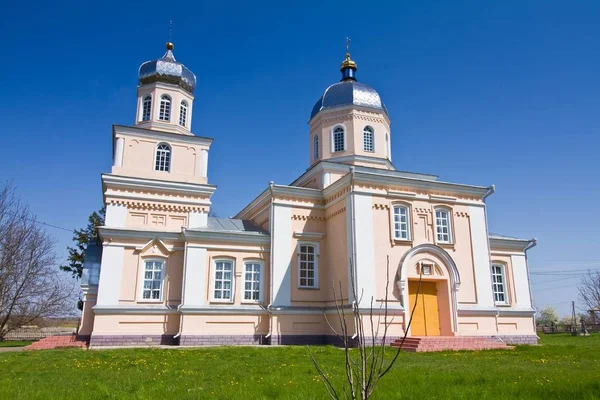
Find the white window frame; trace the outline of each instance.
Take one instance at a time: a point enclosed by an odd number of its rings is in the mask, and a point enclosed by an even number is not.
[[[390,216],[391,220],[391,228],[393,240],[398,241],[408,241],[412,240],[411,223],[411,208],[408,204],[402,203],[396,203],[392,204]],[[401,236],[397,235],[398,231],[396,228],[396,209],[404,209],[406,213],[406,238],[402,238]],[[401,225],[401,221],[397,223]]]
[[[141,281],[139,292],[139,297],[138,302],[151,303],[162,303],[163,301],[165,289],[165,279],[167,268],[167,260],[164,258],[160,258],[155,257],[151,258],[144,258],[141,260],[140,277],[139,283]],[[146,263],[149,262],[158,262],[162,263],[161,277],[160,284],[160,295],[158,299],[154,299],[150,298],[146,299],[144,297],[144,291],[149,289],[145,289],[145,285]],[[151,282],[155,282],[155,279],[152,279]],[[153,269],[153,276],[155,271]]]
[[[319,269],[318,265],[319,253],[319,244],[314,242],[298,242],[297,247],[296,256],[297,254],[297,285],[298,289],[319,289]],[[313,273],[314,285],[301,285],[301,262],[302,264],[301,255],[301,246],[312,246],[314,249],[314,258],[313,262],[314,268]]]
[[[187,123],[188,105],[187,101],[183,100],[182,100],[180,104],[179,125],[185,127],[187,127]]]
[[[241,289],[242,294],[241,301],[243,303],[263,303],[264,299],[264,283],[265,279],[264,272],[264,261],[257,259],[245,259],[243,265],[242,277],[243,279],[243,286]],[[248,264],[253,265],[259,265],[259,297],[257,300],[251,299],[246,299],[246,283],[248,283],[247,277],[247,273],[246,269]],[[254,279],[250,282],[253,283]],[[253,289],[249,292],[252,293]]]
[[[317,135],[315,135],[313,140],[313,144],[314,148],[313,149],[314,160],[318,160],[319,158],[319,136]]]
[[[493,262],[492,265],[491,275],[492,285],[492,291],[494,298],[494,303],[500,305],[509,305],[508,293],[506,266],[504,263]],[[500,276],[502,280],[501,284],[495,281],[495,276]],[[497,300],[497,294],[502,294],[504,298],[503,302],[502,300]],[[496,288],[498,285],[502,285],[502,291],[497,291]],[[495,272],[495,268],[500,268],[500,272],[499,274]]]
[[[441,244],[453,244],[453,236],[452,231],[453,227],[452,216],[452,209],[444,207],[435,207],[434,210],[434,216],[433,216],[435,223],[435,235],[436,243]],[[447,219],[447,230],[448,240],[440,240],[439,235],[438,228],[441,226],[438,224],[438,220],[437,213],[438,211],[446,213]]]
[[[171,171],[170,167],[172,163],[173,155],[172,146],[169,144],[165,142],[159,142],[156,146],[155,148],[154,159],[153,167],[154,171],[163,172],[167,172],[167,173]],[[166,164],[166,168],[165,170],[157,169],[157,163],[159,148],[160,145],[164,145],[168,146],[169,150],[169,155],[168,162],[164,163]],[[163,151],[165,150],[161,150],[159,151]]]
[[[342,125],[337,125],[332,128],[331,133],[331,152],[334,153],[338,152],[342,152],[346,150],[346,130],[344,126]],[[336,132],[335,132],[338,128],[342,129],[342,139],[343,141],[341,150],[336,150],[335,143],[335,136]]]
[[[158,113],[158,119],[159,121],[170,122],[171,118],[172,110],[172,99],[169,95],[163,94],[160,98]],[[166,118],[163,118],[163,115],[166,115]],[[163,108],[163,104],[164,102],[164,106]],[[163,110],[164,107],[164,112]]]
[[[141,121],[148,121],[151,119],[152,107],[152,96],[151,94],[147,94],[142,97],[141,114]],[[146,100],[150,100],[149,101],[148,113],[146,115]]]
[[[211,302],[220,303],[234,303],[235,299],[235,289],[236,281],[235,272],[236,264],[235,259],[223,257],[213,259],[212,263],[211,284],[210,288],[211,292]],[[229,299],[219,298],[215,297],[216,284],[217,268],[217,263],[224,262],[231,263],[232,267],[231,268],[230,291],[231,293]],[[223,288],[218,290],[224,290]],[[223,279],[222,281],[227,281]]]
[[[366,126],[363,130],[363,151],[371,153],[375,153],[375,138],[374,133],[375,133],[374,129],[370,126]],[[370,149],[367,149],[367,138],[370,137],[368,140],[370,141]]]
[[[389,161],[390,160],[391,162],[390,149],[389,134],[387,131],[385,135],[386,147],[386,155]]]

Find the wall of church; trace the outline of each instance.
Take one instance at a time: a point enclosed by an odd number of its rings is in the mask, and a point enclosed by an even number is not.
[[[161,210],[159,209],[151,210],[140,208],[128,208],[126,219],[126,227],[130,229],[137,229],[169,231],[175,231],[180,232],[182,227],[188,227],[188,212],[180,211]]]
[[[122,134],[116,134],[115,139],[124,138],[124,146],[122,166],[112,166],[111,173],[117,175],[150,179],[167,180],[175,182],[184,182],[206,184],[207,180],[206,176],[201,176],[200,171],[201,157],[200,150],[208,150],[208,146],[204,146],[197,144],[184,143],[175,139],[171,141],[160,141],[156,139],[138,136],[134,137]],[[163,142],[171,145],[171,168],[169,172],[155,170],[155,164],[156,146]]]

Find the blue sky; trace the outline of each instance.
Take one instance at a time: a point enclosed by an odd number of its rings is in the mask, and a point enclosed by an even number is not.
[[[600,256],[596,250],[600,217],[595,203],[600,195],[598,156],[600,145],[600,3],[595,1],[413,2],[233,2],[153,2],[139,2],[36,2],[12,2],[4,4],[0,28],[3,56],[0,65],[0,101],[1,135],[5,142],[0,180],[13,180],[40,220],[66,228],[84,227],[88,214],[102,205],[100,174],[111,169],[111,124],[133,124],[135,115],[137,70],[142,62],[162,56],[168,35],[168,20],[172,19],[176,58],[194,71],[198,79],[193,120],[194,134],[216,138],[209,159],[209,180],[219,188],[213,198],[215,211],[221,216],[232,216],[272,181],[287,185],[308,167],[308,117],[316,99],[328,85],[339,80],[339,65],[344,55],[344,37],[352,37],[351,52],[359,67],[357,78],[379,90],[392,118],[392,152],[397,169],[438,174],[441,180],[481,185],[496,184],[497,192],[488,201],[490,231],[525,238],[537,237],[540,244],[529,253],[535,305],[554,304],[561,314],[569,313],[569,301],[576,299],[577,275],[536,275],[545,271],[600,269]],[[71,233],[52,228],[58,240],[57,252],[64,257]]]

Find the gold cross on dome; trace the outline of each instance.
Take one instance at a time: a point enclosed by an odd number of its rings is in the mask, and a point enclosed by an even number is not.
[[[348,37],[347,36],[345,42],[346,52],[349,53],[349,50],[351,39]]]

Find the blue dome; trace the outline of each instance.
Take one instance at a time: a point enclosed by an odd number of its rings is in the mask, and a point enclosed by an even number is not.
[[[139,69],[138,76],[140,84],[144,84],[156,82],[162,82],[177,85],[192,94],[196,85],[196,77],[193,72],[182,64],[176,61],[172,51],[173,49],[173,44],[169,42],[167,45],[167,50],[163,57],[157,60],[152,61],[148,61],[142,64]]]
[[[368,85],[352,80],[344,80],[328,87],[320,98],[316,102],[312,110],[310,119],[312,120],[321,110],[340,108],[348,106],[358,106],[372,109],[387,114],[387,110],[377,91]]]

